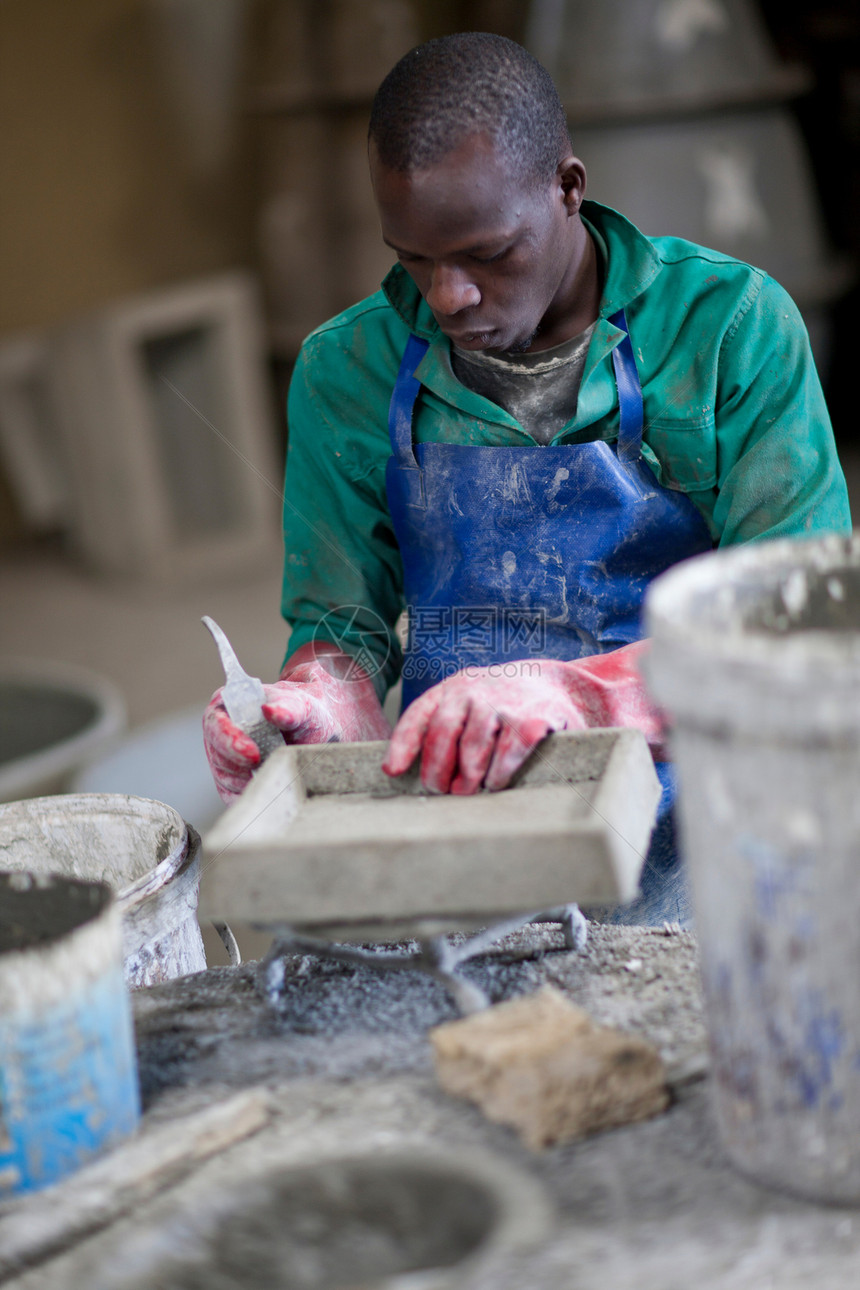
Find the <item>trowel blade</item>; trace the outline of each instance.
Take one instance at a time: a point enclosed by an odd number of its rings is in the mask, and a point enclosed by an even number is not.
[[[249,675],[242,667],[225,633],[211,617],[203,616],[202,621],[213,636],[225,671],[225,684],[222,690],[222,702],[232,722],[251,737],[257,745],[263,759],[277,748],[283,746],[283,738],[279,730],[264,718],[261,708],[266,697],[264,688],[260,679]]]

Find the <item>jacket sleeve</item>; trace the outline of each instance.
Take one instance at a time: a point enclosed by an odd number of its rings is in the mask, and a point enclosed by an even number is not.
[[[770,278],[761,280],[760,290],[750,292],[721,340],[716,407],[718,491],[713,518],[722,545],[781,536],[809,536],[823,532],[850,532],[851,523],[847,491],[824,398],[802,317],[786,291]]]
[[[329,640],[354,657],[372,677],[381,701],[401,670],[401,650],[394,626],[403,606],[401,561],[385,497],[384,474],[388,451],[385,405],[381,383],[372,371],[362,374],[353,355],[331,340],[315,346],[312,337],[302,350],[292,378],[288,403],[289,431],[283,513],[285,553],[282,614],[292,628],[286,659],[309,640]]]

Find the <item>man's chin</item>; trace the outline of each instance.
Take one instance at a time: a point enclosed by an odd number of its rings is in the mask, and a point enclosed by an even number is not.
[[[529,350],[539,333],[539,328],[524,337],[509,339],[496,328],[482,332],[478,331],[464,334],[455,334],[447,333],[453,344],[462,350],[484,352],[501,355],[519,355]]]
[[[539,333],[539,329],[536,329],[528,335],[524,337],[513,341],[503,346],[496,346],[496,352],[513,356],[520,355],[526,352],[531,348]]]

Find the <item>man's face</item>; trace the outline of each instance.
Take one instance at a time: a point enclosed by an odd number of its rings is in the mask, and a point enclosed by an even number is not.
[[[385,242],[393,248],[432,311],[441,330],[463,349],[511,352],[540,347],[541,324],[565,305],[581,240],[582,225],[570,216],[578,212],[581,191],[571,201],[569,188],[557,174],[541,185],[510,174],[510,168],[485,134],[475,134],[430,168],[411,172],[395,171],[381,164],[371,144],[371,173]]]

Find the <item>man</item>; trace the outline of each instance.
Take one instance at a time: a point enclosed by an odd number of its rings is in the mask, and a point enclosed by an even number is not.
[[[850,528],[846,491],[804,327],[787,293],[759,270],[676,238],[647,239],[618,213],[585,200],[585,167],[573,154],[562,106],[548,73],[521,47],[498,36],[469,32],[430,42],[405,56],[379,88],[370,121],[369,158],[383,236],[399,259],[378,293],[316,330],[304,344],[290,388],[283,613],[292,626],[290,654],[263,710],[292,743],[386,738],[391,733],[380,702],[402,668],[395,621],[408,605],[411,630],[402,666],[405,710],[391,737],[384,768],[397,776],[420,755],[422,779],[431,791],[461,793],[501,789],[547,732],[599,725],[637,725],[649,738],[667,792],[648,867],[651,894],[634,916],[644,920],[683,915],[671,896],[671,773],[660,750],[663,727],[639,680],[641,603],[648,581],[671,564],[719,544]],[[231,725],[216,693],[204,718],[208,755],[223,799],[241,792],[259,757],[253,742]],[[332,174],[331,201],[350,201]]]

